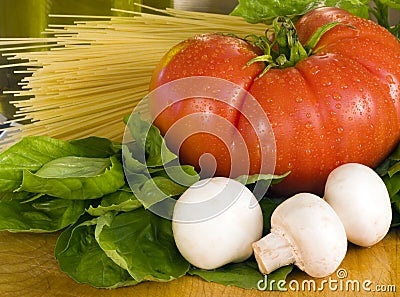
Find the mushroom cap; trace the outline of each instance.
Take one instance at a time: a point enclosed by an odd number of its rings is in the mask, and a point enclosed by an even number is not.
[[[364,165],[356,163],[348,163],[338,167],[332,171],[328,177],[326,185],[324,198],[333,208],[339,216],[345,228],[348,240],[353,243],[362,246],[371,246],[380,241],[386,235],[389,230],[392,219],[391,201],[386,187],[383,181],[375,171]]]
[[[251,244],[262,236],[263,224],[262,212],[257,200],[249,189],[240,183],[232,179],[221,177],[214,177],[197,182],[184,192],[178,200],[174,209],[172,226],[175,242],[183,257],[194,266],[204,269],[214,269],[229,263],[243,261],[250,257],[253,252]]]
[[[294,264],[311,276],[314,277],[324,277],[330,275],[338,268],[344,258],[347,251],[347,240],[344,227],[338,216],[329,204],[321,198],[313,194],[305,193],[301,193],[293,196],[282,203],[278,206],[272,215],[271,220],[271,232],[275,233],[285,238],[293,248],[295,260]]]

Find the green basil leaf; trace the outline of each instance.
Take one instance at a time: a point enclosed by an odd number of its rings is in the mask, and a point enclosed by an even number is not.
[[[296,16],[305,14],[308,11],[317,7],[326,6],[339,7],[347,10],[361,17],[368,18],[369,16],[368,12],[369,10],[368,6],[369,0],[321,0],[317,1],[313,0],[292,0],[294,1],[278,0],[273,1],[267,0],[239,0],[239,4],[234,9],[231,13],[231,15],[240,16],[242,17],[251,23],[269,23],[278,16]]]
[[[385,184],[389,194],[392,204],[392,221],[391,226],[394,227],[400,225],[400,143],[392,154],[385,159],[375,170],[381,177]]]
[[[90,215],[95,216],[100,216],[105,214],[110,211],[119,212],[126,212],[134,210],[143,206],[140,202],[131,191],[131,190],[126,187],[113,193],[107,195],[102,198],[100,205],[96,206],[97,207],[90,206],[87,211]]]
[[[394,152],[393,152],[389,158],[390,160],[395,161],[400,161],[400,145],[398,145]]]
[[[400,2],[397,0],[375,0],[378,2],[391,8],[398,9],[400,9]]]
[[[396,195],[400,192],[400,174],[396,174],[395,176],[389,177],[388,175],[383,177],[383,180],[387,188],[390,197],[394,197]]]
[[[138,157],[138,153],[136,147],[131,145],[124,145],[122,148],[122,153],[123,157],[125,174],[129,185],[132,189],[135,195],[145,208],[148,208],[161,201],[169,197],[174,197],[180,195],[191,185],[200,179],[199,175],[195,170],[193,166],[184,165],[180,166],[176,159],[170,160],[168,164],[149,167],[147,167],[139,161],[141,159],[140,152]],[[161,137],[158,133],[157,137]]]
[[[196,182],[200,180],[200,176],[198,174],[195,170],[193,166],[187,165],[183,165],[179,166],[177,165],[171,164],[171,166],[167,166],[160,168],[150,168],[149,171],[152,177],[162,176],[163,177],[168,178],[172,180],[176,183],[180,185],[185,187],[189,187]]]
[[[380,175],[382,177],[386,175],[387,174],[390,167],[392,163],[392,159],[391,161],[390,158],[388,158],[384,160],[375,170],[379,176]]]
[[[146,175],[147,171],[148,170],[146,165],[145,165],[140,161],[134,158],[132,153],[128,146],[123,144],[122,149],[122,154],[124,167],[126,174],[142,174]]]
[[[400,172],[400,162],[398,162],[396,163],[389,168],[388,167],[387,173],[389,176],[390,177],[394,176],[396,173]]]
[[[121,145],[115,143],[110,140],[105,138],[94,137],[95,136],[86,138],[68,141],[71,144],[79,150],[81,156],[89,157],[94,158],[106,158],[116,154],[121,151]]]
[[[30,136],[23,139],[0,154],[0,191],[14,191],[20,186],[22,179],[24,170],[28,170],[34,172],[38,170],[44,165],[52,160],[68,156],[89,157],[97,157],[108,156],[113,151],[118,151],[117,147],[109,141],[99,138],[92,137],[87,139],[77,140],[68,142],[44,136]]]
[[[186,274],[189,269],[190,265],[181,255],[176,247],[172,231],[172,226],[170,221],[159,217],[149,211],[140,208],[130,212],[121,213],[116,215],[109,213],[99,217],[96,229],[96,239],[101,247],[112,260],[123,268],[128,270],[131,276],[136,280],[140,282],[145,280],[160,281],[169,281],[180,277]]]
[[[213,282],[229,286],[235,286],[246,289],[271,290],[285,289],[281,287],[278,287],[279,281],[284,282],[288,274],[293,270],[291,265],[283,267],[266,276],[260,273],[256,262],[253,257],[251,258],[245,262],[239,263],[229,264],[214,270],[205,270],[193,268],[189,271],[189,274],[196,275],[209,282]]]
[[[146,209],[157,203],[169,197],[173,197],[181,195],[187,188],[183,186],[176,183],[170,179],[162,176],[157,176],[153,178],[146,181],[141,188],[135,191],[137,197],[141,202]]]
[[[3,165],[19,166],[24,168],[33,170],[38,169],[44,164],[54,159],[70,155],[78,154],[78,150],[72,145],[67,142],[48,137],[40,136],[32,136],[30,137],[26,137],[2,153],[0,155],[0,163]]]
[[[54,159],[63,157],[65,156],[78,154],[78,150],[72,145],[63,141],[47,137],[41,137],[33,136],[31,137],[26,137],[2,153],[0,155],[0,191],[12,191],[18,188],[22,180],[22,174],[23,170],[36,171],[46,163]]]
[[[130,116],[124,119],[127,126],[134,140],[136,145],[134,150],[136,157],[135,159],[141,161],[143,156],[145,157],[146,161],[146,165],[149,167],[162,166],[168,163],[173,160],[177,159],[177,156],[168,149],[163,138],[160,133],[159,129],[152,125],[148,122],[142,120],[139,113],[135,113]]]
[[[45,165],[35,173],[25,170],[23,172],[23,179],[19,191],[25,191],[35,193],[41,193],[60,198],[69,199],[95,199],[114,192],[123,186],[125,183],[122,165],[114,155],[110,158],[95,158],[73,157],[60,158],[50,162]]]
[[[289,172],[286,173],[281,175],[265,174],[261,174],[247,175],[242,175],[234,179],[241,183],[245,185],[248,185],[253,184],[259,181],[264,181],[269,182],[272,184],[276,184],[280,182],[291,173]]]
[[[134,285],[138,283],[130,276],[128,272],[117,265],[108,257],[100,247],[97,242],[94,235],[96,219],[82,222],[67,229],[60,235],[57,241],[55,249],[55,256],[58,261],[61,270],[66,273],[72,278],[79,283],[85,283],[97,288],[115,288],[125,286]]]
[[[262,210],[263,218],[263,234],[265,235],[269,233],[270,233],[271,225],[271,218],[272,214],[276,208],[283,200],[273,200],[267,197],[266,197],[259,201],[259,204]]]
[[[289,172],[281,175],[265,174],[244,175],[238,176],[235,180],[247,186],[252,192],[255,197],[260,200],[264,197],[267,192],[269,187],[282,181],[286,177],[291,173]]]
[[[399,227],[400,225],[400,219],[399,206],[400,205],[396,204],[396,208],[392,208],[392,219],[391,226],[392,228],[397,227]]]
[[[0,192],[11,192],[17,189],[20,185],[22,181],[23,173],[23,169],[27,168],[31,169],[31,167],[22,165],[18,166],[6,165],[0,165]]]
[[[132,137],[133,141],[125,143],[122,148],[122,153],[126,178],[136,197],[146,209],[169,197],[179,196],[191,185],[200,179],[200,177],[192,166],[185,165],[181,166],[176,155],[169,151],[162,136],[157,128],[149,123],[141,119],[140,114],[136,113],[124,119]]]
[[[0,192],[0,201],[17,201],[21,203],[24,203],[28,201],[34,200],[35,198],[39,198],[42,196],[41,194],[37,195],[27,192]]]
[[[47,163],[42,167],[35,173],[38,177],[49,178],[81,177],[85,177],[96,176],[101,174],[106,171],[107,168],[111,166],[111,162],[110,158],[92,158],[69,156],[67,157],[59,158],[51,161]]]
[[[59,199],[45,195],[43,195],[31,201],[25,201],[33,194],[23,192],[17,193],[9,193],[1,195],[0,204],[0,230],[6,230],[14,232],[52,232],[60,230],[75,223],[84,212],[87,205],[84,201]]]

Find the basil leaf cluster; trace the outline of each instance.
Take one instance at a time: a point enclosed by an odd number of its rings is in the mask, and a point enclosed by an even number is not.
[[[147,281],[165,282],[187,275],[195,275],[209,281],[246,288],[255,288],[265,278],[259,271],[254,258],[242,263],[228,265],[216,270],[206,271],[195,268],[182,257],[175,244],[171,221],[155,214],[148,209],[167,199],[177,199],[191,185],[201,178],[192,166],[180,165],[177,156],[168,149],[158,129],[142,119],[138,113],[125,119],[127,128],[133,139],[131,143],[117,144],[107,139],[95,137],[69,141],[64,141],[44,136],[27,137],[0,154],[0,230],[15,232],[50,232],[61,231],[55,247],[55,256],[61,270],[80,283],[85,283],[98,288],[115,288],[134,285]],[[237,177],[239,181],[250,186],[258,181],[277,183],[286,176],[257,175]],[[271,213],[279,203],[267,198],[260,201],[265,221],[264,232],[268,233]],[[269,276],[269,281],[284,280],[291,270],[290,265]]]

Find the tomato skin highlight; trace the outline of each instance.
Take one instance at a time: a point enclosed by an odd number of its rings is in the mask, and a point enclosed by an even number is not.
[[[154,112],[155,107],[150,106],[152,113],[156,113],[154,123],[160,130],[163,135],[179,120],[185,119],[186,123],[177,133],[188,136],[183,142],[181,137],[172,135],[167,141],[172,150],[179,153],[180,159],[183,164],[192,164],[200,171],[199,159],[204,154],[211,154],[216,160],[217,164],[215,176],[229,176],[231,169],[234,165],[231,161],[231,153],[235,145],[234,138],[240,108],[243,103],[243,98],[227,98],[227,103],[207,98],[189,98],[170,105],[161,112]],[[215,34],[204,34],[184,41],[172,48],[162,59],[154,72],[150,85],[150,90],[177,79],[195,76],[208,76],[221,78],[236,84],[244,89],[248,89],[252,82],[263,70],[263,63],[257,63],[246,68],[247,62],[261,54],[259,49],[238,38]],[[206,118],[196,117],[191,120],[189,116],[197,113],[207,114]],[[221,125],[214,125],[219,118],[227,119],[231,126],[221,121]],[[206,167],[214,162],[210,161],[202,165]],[[192,133],[196,128],[199,133]],[[200,131],[208,131],[213,133],[204,133]]]
[[[225,79],[239,85],[245,89],[248,89],[253,80],[263,69],[262,63],[254,64],[248,67],[245,66],[248,61],[262,53],[259,49],[240,39],[234,37],[216,34],[203,34],[184,41],[172,48],[162,59],[153,73],[152,79],[150,83],[150,91],[161,85],[179,78],[194,76],[211,76]]]
[[[385,29],[370,21],[356,17],[345,11],[337,8],[322,8],[314,10],[302,17],[296,25],[300,40],[305,44],[317,28],[332,21],[339,21],[343,23],[326,32],[319,41],[311,56],[300,61],[295,66],[283,69],[271,69],[260,78],[256,78],[264,68],[263,63],[257,62],[248,67],[243,66],[261,52],[240,39],[219,35],[202,35],[182,42],[166,54],[157,67],[151,80],[151,90],[176,79],[194,76],[210,76],[226,79],[244,88],[257,100],[268,117],[276,142],[276,174],[291,173],[284,181],[271,188],[279,195],[286,196],[305,191],[321,195],[328,175],[333,169],[344,163],[353,162],[375,167],[394,149],[400,139],[400,43]],[[194,165],[199,169],[199,158],[206,153],[213,155],[217,163],[215,175],[226,176],[260,173],[262,162],[272,150],[262,150],[265,143],[260,142],[255,130],[267,123],[249,122],[241,111],[246,107],[246,96],[226,103],[208,98],[191,98],[170,104],[160,113],[156,113],[154,122],[164,136],[179,121],[190,115],[204,113],[208,116],[188,124],[202,128],[202,132],[192,134],[183,141],[174,142],[173,136],[166,143],[179,153],[181,162]],[[231,155],[235,148],[235,130],[238,131],[246,144],[248,151],[248,159]],[[216,121],[211,115],[224,119],[230,124],[228,128],[215,129]],[[243,165],[243,172],[238,171],[232,172],[232,160],[240,164],[251,163],[247,167]],[[260,130],[267,139],[274,136]],[[206,132],[209,128],[215,135]]]

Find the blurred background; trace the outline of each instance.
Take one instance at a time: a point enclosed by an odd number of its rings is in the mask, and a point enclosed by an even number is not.
[[[131,10],[141,10],[133,3],[137,3],[159,8],[173,7],[178,9],[220,13],[229,13],[238,4],[238,0],[140,0],[0,0],[0,37],[40,37],[41,32],[45,29],[48,23],[57,23],[57,19],[49,19],[48,14],[68,14],[91,15],[116,15],[116,12],[111,12],[111,8]]]

